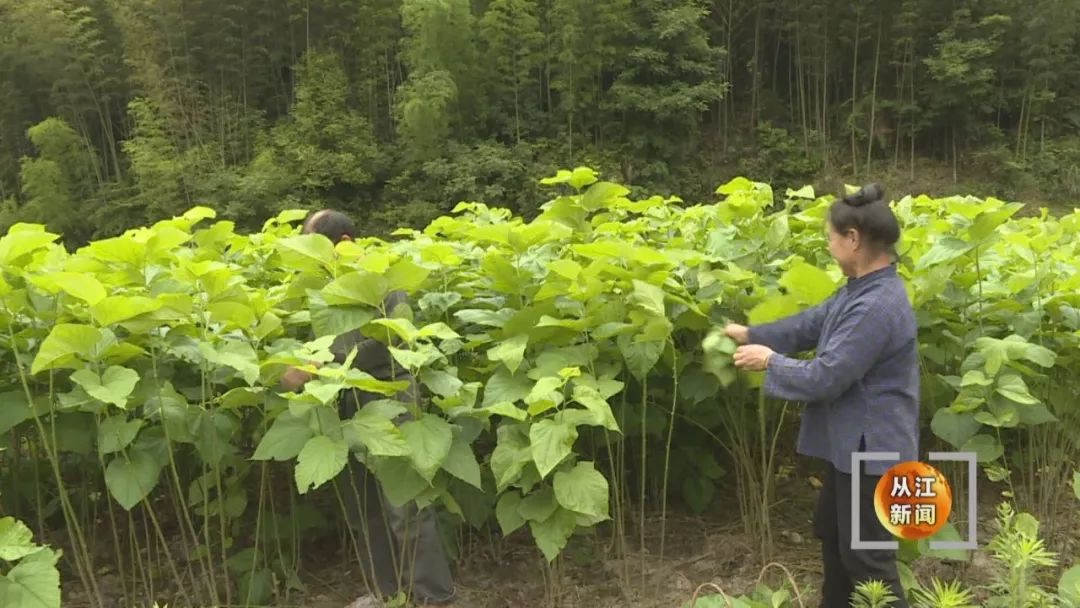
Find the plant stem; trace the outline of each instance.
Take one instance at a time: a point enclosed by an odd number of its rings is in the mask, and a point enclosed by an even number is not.
[[[672,399],[668,433],[665,449],[665,456],[663,480],[661,492],[661,521],[660,542],[659,561],[663,562],[666,532],[666,518],[667,496],[671,445],[675,423],[675,411],[679,395],[678,388],[679,384],[678,379],[679,372],[677,363],[678,359],[678,350],[673,341],[673,382]]]
[[[91,594],[94,601],[101,607],[105,605],[93,574],[92,565],[81,528],[69,499],[59,466],[59,459],[56,452],[55,441],[49,442],[44,426],[37,413],[26,372],[19,360],[20,354],[12,325],[8,325],[8,335],[19,375],[20,382],[41,441],[47,451],[52,471],[57,487],[65,519],[73,534],[72,544],[75,549],[76,565],[82,584]],[[11,311],[5,306],[5,312],[11,317]],[[55,410],[50,415],[55,418]],[[55,424],[52,431],[55,433]]]

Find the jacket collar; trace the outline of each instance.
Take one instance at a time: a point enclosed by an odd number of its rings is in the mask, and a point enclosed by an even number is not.
[[[886,278],[895,277],[897,273],[895,264],[889,265],[856,278],[848,278],[846,285],[848,289],[859,289]]]

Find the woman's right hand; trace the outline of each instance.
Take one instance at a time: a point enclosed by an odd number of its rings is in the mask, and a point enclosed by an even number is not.
[[[311,375],[294,367],[290,367],[283,375],[280,384],[283,389],[289,392],[293,392],[302,387],[305,383],[311,379]]]
[[[740,344],[746,344],[748,340],[748,328],[743,325],[728,323],[724,329],[724,334]]]

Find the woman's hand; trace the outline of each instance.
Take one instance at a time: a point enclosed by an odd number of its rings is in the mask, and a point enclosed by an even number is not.
[[[281,386],[287,391],[294,391],[301,387],[307,382],[311,380],[313,376],[310,374],[294,367],[290,367],[283,375],[281,381]],[[319,362],[310,362],[310,364],[316,367],[320,367]]]
[[[749,371],[765,371],[769,359],[774,352],[772,349],[762,345],[745,345],[737,348],[733,357],[733,362],[737,368]]]
[[[724,334],[740,344],[746,344],[748,340],[748,329],[746,326],[735,324],[727,324],[724,329]]]

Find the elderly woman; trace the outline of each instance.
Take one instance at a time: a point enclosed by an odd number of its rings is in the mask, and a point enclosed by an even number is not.
[[[847,278],[846,284],[824,302],[788,318],[758,326],[727,325],[724,333],[741,344],[734,354],[734,364],[741,369],[764,372],[763,391],[772,398],[807,403],[801,420],[798,453],[827,461],[827,471],[815,514],[814,531],[821,540],[824,571],[821,608],[846,608],[857,583],[874,579],[889,585],[900,600],[895,606],[907,608],[893,551],[852,550],[852,474],[860,474],[859,527],[862,541],[893,540],[875,515],[873,495],[877,481],[894,462],[867,462],[863,471],[852,471],[852,452],[898,452],[902,461],[918,459],[919,385],[916,323],[905,289],[893,263],[900,231],[897,219],[883,197],[883,191],[876,183],[833,203],[827,217],[829,250]],[[815,349],[813,359],[795,359],[783,354]]]

